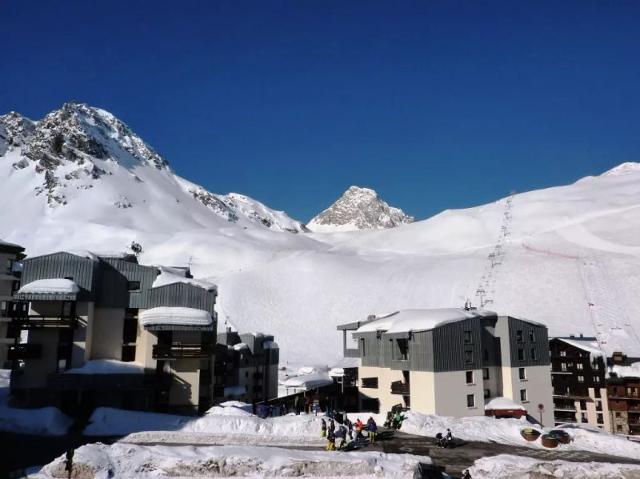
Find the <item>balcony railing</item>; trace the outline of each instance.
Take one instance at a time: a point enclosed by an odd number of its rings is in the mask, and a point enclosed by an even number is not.
[[[401,381],[395,381],[391,383],[391,393],[394,394],[406,395],[410,395],[410,385]]]
[[[42,351],[42,346],[39,344],[19,344],[9,346],[7,354],[7,359],[10,360],[37,359],[41,357]]]
[[[57,329],[61,328],[66,329],[74,329],[77,327],[78,317],[62,316],[55,317],[54,316],[28,315],[30,316],[13,317],[11,321],[11,326],[22,330],[41,329],[49,328],[52,329]]]
[[[153,345],[152,354],[153,359],[202,359],[211,357],[213,354],[213,349],[210,345],[204,344],[173,344],[169,345]]]

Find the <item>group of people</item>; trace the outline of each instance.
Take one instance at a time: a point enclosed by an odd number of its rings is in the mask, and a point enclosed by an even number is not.
[[[330,418],[328,425],[324,418],[321,419],[321,437],[326,437],[327,441],[326,449],[332,451],[336,450],[336,441],[339,440],[337,449],[344,449],[347,444],[347,437],[350,442],[355,440],[356,442],[365,440],[364,431],[367,431],[367,436],[370,443],[374,443],[377,435],[377,425],[373,417],[369,417],[366,424],[359,418],[353,423],[345,416],[343,423],[337,426],[333,418]]]

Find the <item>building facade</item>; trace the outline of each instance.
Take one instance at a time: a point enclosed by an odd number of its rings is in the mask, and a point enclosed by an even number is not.
[[[544,325],[482,310],[468,309],[403,310],[380,318],[371,317],[360,323],[351,323],[338,327],[346,334],[351,334],[357,345],[357,353],[360,360],[358,375],[361,409],[387,413],[396,403],[421,413],[460,417],[486,414],[484,407],[491,398],[506,397],[526,407],[530,414],[547,426],[553,423],[553,417],[547,329]],[[355,355],[354,346],[345,348],[345,355]]]
[[[278,396],[278,378],[279,348],[273,336],[260,333],[252,333],[242,334],[228,329],[226,332],[218,334],[216,352],[216,382],[214,386],[215,401],[220,402],[230,399],[234,399],[252,403],[265,402]]]
[[[24,248],[18,245],[0,241],[0,368],[6,369],[10,368],[9,357],[8,359],[9,348],[14,342],[13,333],[15,332],[8,327],[11,313],[16,306],[13,302],[13,294],[19,289],[21,264]]]
[[[22,307],[11,314],[10,329],[27,332],[28,339],[22,342],[18,333],[13,346],[11,392],[13,401],[26,406],[55,405],[74,415],[100,406],[105,406],[184,413],[195,413],[209,407],[213,399],[216,316],[214,310],[217,292],[215,286],[193,280],[187,269],[139,265],[134,255],[98,256],[89,253],[61,252],[27,259],[23,261],[22,286],[12,300]]]
[[[564,423],[572,423],[587,424],[608,431],[612,430],[607,396],[606,373],[606,358],[599,348],[596,338],[579,336],[565,338],[552,338],[549,343],[553,392],[554,414],[554,421],[556,425]]]

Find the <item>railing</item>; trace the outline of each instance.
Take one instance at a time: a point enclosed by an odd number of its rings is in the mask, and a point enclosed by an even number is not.
[[[25,330],[51,328],[63,328],[74,329],[77,327],[78,319],[77,317],[65,316],[52,316],[30,315],[29,316],[13,317],[10,324],[14,327]]]
[[[153,345],[152,354],[153,359],[168,359],[191,358],[195,359],[202,358],[210,358],[213,354],[213,350],[211,346],[207,344],[173,344],[169,345]]]
[[[7,360],[37,359],[41,357],[42,351],[42,346],[39,344],[20,344],[18,345],[13,345],[9,346],[7,354]]]
[[[391,393],[394,394],[406,395],[410,395],[410,385],[401,381],[395,381],[391,383]]]

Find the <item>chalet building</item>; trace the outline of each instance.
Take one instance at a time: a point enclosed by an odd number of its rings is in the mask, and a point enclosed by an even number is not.
[[[10,327],[15,331],[28,331],[28,341],[21,342],[17,333],[12,350],[11,396],[15,403],[27,406],[55,405],[74,415],[90,412],[94,407],[105,406],[184,413],[195,413],[209,407],[213,400],[216,317],[214,310],[217,292],[215,285],[193,280],[187,268],[169,268],[139,265],[134,255],[99,256],[89,253],[60,252],[23,260],[22,287],[14,295],[13,301],[22,306],[11,313]]]
[[[608,406],[609,406],[611,426],[611,432],[628,435],[640,435],[640,377],[615,376],[610,378],[607,382]]]
[[[554,338],[549,341],[553,394],[554,421],[556,425],[564,423],[573,423],[588,424],[607,431],[611,430],[609,407],[607,399],[606,371],[606,360],[604,354],[599,348],[596,338],[579,336],[563,338]]]
[[[418,412],[458,417],[484,415],[486,402],[498,397],[509,399],[527,409],[528,413],[548,425],[553,424],[553,406],[550,375],[547,328],[543,325],[483,310],[481,309],[442,309],[404,310],[382,317],[370,317],[364,321],[338,326],[343,332],[345,356],[354,357],[357,345],[360,409],[386,413],[397,403]],[[346,335],[351,335],[356,343],[350,343]]]
[[[242,334],[229,329],[217,336],[214,394],[215,402],[221,402],[228,399],[235,399],[250,403],[265,402],[278,396],[278,378],[279,348],[273,336],[260,333],[252,333]]]
[[[13,332],[8,329],[9,317],[14,308],[17,307],[13,302],[13,293],[19,289],[20,279],[20,261],[23,257],[24,248],[15,244],[8,243],[0,240],[0,368],[6,369],[10,367],[8,355],[9,347],[15,340],[12,338]]]

